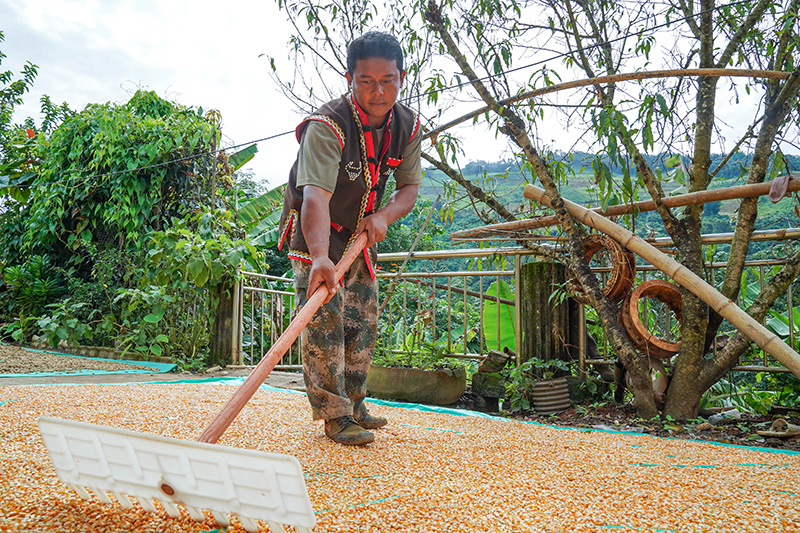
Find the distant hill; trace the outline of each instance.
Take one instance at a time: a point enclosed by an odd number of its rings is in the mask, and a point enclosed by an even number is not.
[[[463,169],[463,176],[487,191],[492,191],[510,210],[520,210],[519,218],[527,218],[534,214],[528,201],[523,198],[523,190],[526,179],[517,162],[508,160],[494,162],[478,161],[467,164]],[[594,173],[588,163],[593,155],[577,151],[571,158],[564,154],[557,154],[570,169],[572,173],[561,187],[561,193],[566,198],[584,205],[598,205]],[[759,223],[756,229],[763,229],[800,226],[800,221],[790,200],[784,199],[778,204],[773,204],[765,197],[759,202]],[[732,232],[738,201],[729,201],[707,205],[704,212],[703,233],[721,233]],[[459,197],[453,204],[454,220],[446,225],[446,233],[482,226],[486,224],[478,215],[464,190],[460,188],[456,190]],[[734,155],[717,173],[711,188],[719,188],[744,184],[744,175],[752,157],[742,153]],[[421,189],[421,198],[433,201],[452,181],[445,175],[436,169],[427,169]],[[666,235],[659,216],[655,213],[641,213],[635,218],[636,234],[662,236]],[[645,156],[652,167],[665,174],[674,170],[666,165],[669,154],[654,156]],[[800,170],[800,156],[788,155],[786,159],[786,167],[794,172]],[[622,180],[621,169],[605,160],[612,172],[614,180]],[[716,168],[724,158],[723,154],[712,157],[712,169]],[[667,192],[682,193],[684,188],[678,183],[673,182],[674,187]],[[641,199],[650,199],[646,191],[641,190]],[[475,203],[479,210],[488,210],[484,205]],[[688,165],[688,160],[684,157],[684,165]],[[673,167],[677,160],[672,159]]]

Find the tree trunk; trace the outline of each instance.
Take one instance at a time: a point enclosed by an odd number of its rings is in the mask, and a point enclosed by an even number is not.
[[[663,412],[664,416],[669,416],[676,420],[684,421],[693,419],[697,417],[699,412],[701,399],[706,389],[699,388],[694,380],[679,380],[673,377],[667,391],[667,400]]]

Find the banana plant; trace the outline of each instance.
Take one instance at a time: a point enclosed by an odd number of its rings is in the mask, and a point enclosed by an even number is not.
[[[800,306],[794,306],[790,309],[786,308],[781,309],[776,306],[769,310],[769,318],[764,322],[767,328],[788,343],[793,339],[795,350],[800,349]],[[743,308],[749,307],[760,292],[763,283],[768,283],[768,279],[762,281],[762,275],[759,269],[751,268],[747,274],[742,279],[740,294]],[[777,272],[779,267],[775,266],[772,270],[773,274]]]
[[[256,246],[269,247],[275,246],[278,241],[278,225],[282,208],[284,186],[282,185],[268,191],[262,195],[252,199],[239,208],[237,215],[239,221],[247,233],[250,242]]]

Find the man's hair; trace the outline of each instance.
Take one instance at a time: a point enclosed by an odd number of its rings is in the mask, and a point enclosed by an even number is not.
[[[359,37],[350,43],[347,50],[347,68],[349,75],[353,74],[357,60],[379,57],[389,60],[395,60],[398,68],[402,73],[404,55],[399,41],[393,36],[384,32],[370,31]]]

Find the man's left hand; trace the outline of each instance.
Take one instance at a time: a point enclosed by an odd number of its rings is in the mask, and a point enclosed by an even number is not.
[[[356,231],[356,235],[362,231],[367,232],[368,238],[367,248],[378,242],[380,242],[386,238],[389,225],[409,213],[413,208],[417,198],[419,189],[419,184],[397,184],[395,193],[389,199],[385,206],[375,213],[364,218],[359,225]]]
[[[388,231],[388,224],[384,219],[380,213],[376,213],[363,218],[356,231],[356,234],[363,232],[367,233],[368,240],[365,248],[368,248],[375,244],[384,240]]]

